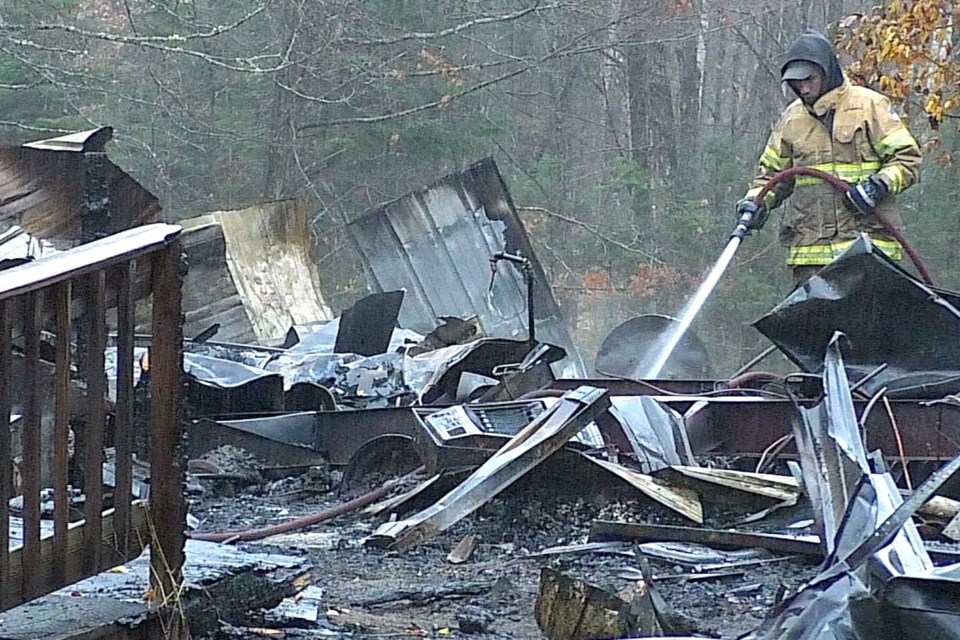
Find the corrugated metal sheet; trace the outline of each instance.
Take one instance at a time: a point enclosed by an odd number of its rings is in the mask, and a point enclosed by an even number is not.
[[[259,204],[240,210],[215,212],[180,222],[185,228],[183,244],[189,267],[184,287],[185,336],[193,337],[216,322],[222,326],[213,340],[244,343],[279,344],[291,326],[332,319],[332,315],[321,294],[319,275],[311,257],[312,242],[305,205],[301,200],[286,200]]]
[[[0,148],[0,231],[18,225],[32,236],[48,240],[59,249],[75,246],[82,240],[84,219],[89,203],[84,200],[89,192],[96,190],[98,199],[104,187],[109,198],[109,223],[102,231],[107,234],[158,221],[160,209],[157,199],[136,181],[103,156],[103,148],[112,136],[111,128],[102,128],[58,138],[30,143],[17,147]],[[91,162],[92,155],[98,156]]]
[[[565,374],[584,375],[583,367],[543,269],[537,259],[493,158],[488,158],[459,173],[449,175],[434,184],[378,208],[349,225],[347,230],[363,260],[375,290],[386,291],[405,289],[407,293],[400,315],[401,326],[426,334],[438,325],[440,316],[468,317],[477,314],[486,336],[519,339],[526,339],[526,289],[522,272],[509,263],[501,261],[492,292],[487,293],[491,277],[490,258],[499,251],[522,255],[533,264],[537,339],[564,347],[571,356]]]

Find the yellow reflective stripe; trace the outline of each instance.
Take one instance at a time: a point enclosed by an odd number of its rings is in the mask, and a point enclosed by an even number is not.
[[[906,127],[899,127],[886,135],[876,144],[875,149],[880,156],[884,158],[891,156],[898,150],[903,148],[917,145],[916,141]]]
[[[766,146],[759,163],[763,166],[778,172],[783,170],[791,165],[791,158],[782,156],[780,156],[771,146]]]
[[[878,172],[885,180],[889,187],[892,194],[896,195],[903,191],[906,186],[908,178],[904,169],[898,165],[891,165],[882,169]]]
[[[811,245],[791,247],[786,263],[791,266],[820,266],[828,264],[850,247],[856,240],[849,240],[825,245]],[[896,260],[902,260],[904,256],[903,248],[899,242],[893,240],[871,239],[873,245],[884,252],[890,258]]]
[[[861,163],[827,163],[812,165],[812,168],[818,169],[832,174],[847,182],[853,183],[865,180],[878,171],[881,167],[881,163],[877,161],[869,161]],[[800,175],[796,179],[795,186],[809,186],[824,183],[821,178]]]

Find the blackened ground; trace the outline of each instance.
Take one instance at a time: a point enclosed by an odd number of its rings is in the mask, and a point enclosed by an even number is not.
[[[328,632],[361,640],[390,637],[467,637],[482,640],[493,638],[543,638],[533,616],[541,568],[547,565],[614,592],[627,591],[636,585],[637,560],[623,556],[566,554],[533,558],[528,555],[549,547],[587,542],[591,522],[597,519],[672,524],[690,524],[671,512],[633,494],[592,499],[556,496],[546,489],[542,478],[519,483],[443,534],[405,551],[386,551],[362,546],[363,538],[379,524],[360,514],[346,515],[303,532],[269,540],[274,550],[309,554],[316,567],[314,583],[323,590],[321,618]],[[698,634],[732,639],[758,625],[784,590],[791,594],[816,573],[816,565],[797,558],[747,568],[742,575],[694,582],[681,577],[691,570],[656,561],[650,564],[671,618]],[[205,531],[228,531],[266,526],[327,508],[354,496],[323,492],[309,477],[265,484],[210,486],[192,502],[191,511]],[[479,537],[477,549],[466,563],[455,565],[445,559],[453,548],[468,533]],[[237,630],[236,626],[266,627],[265,619],[253,614],[248,621],[235,621],[218,638],[263,638],[263,632]],[[707,508],[707,526],[724,526],[741,518],[744,512]]]

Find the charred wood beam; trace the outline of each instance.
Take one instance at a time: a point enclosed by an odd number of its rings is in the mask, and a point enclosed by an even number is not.
[[[182,583],[185,538],[182,524],[185,520],[186,508],[183,495],[184,467],[181,422],[181,392],[183,385],[181,291],[183,276],[180,242],[178,238],[171,241],[166,249],[155,254],[152,263],[154,287],[152,317],[153,339],[150,390],[152,399],[150,409],[152,445],[151,450],[151,512],[166,519],[164,523],[156,522],[151,542],[151,587],[164,596],[177,593]]]
[[[40,380],[40,336],[41,292],[32,290],[25,301],[26,313],[24,317],[25,351],[25,380],[21,381],[24,385],[24,412],[22,432],[22,447],[23,455],[21,492],[23,496],[23,561],[26,566],[40,567],[41,514],[40,501],[41,479],[41,401],[39,392]],[[42,587],[39,581],[39,572],[29,571],[22,574],[22,589],[27,599],[40,595]]]
[[[70,499],[68,492],[69,440],[71,405],[70,399],[71,385],[71,347],[72,325],[70,314],[70,306],[72,294],[72,284],[68,281],[58,285],[51,291],[55,310],[57,331],[55,365],[55,418],[53,440],[53,467],[51,471],[54,491],[54,555],[59,558],[67,558],[69,513]],[[65,585],[67,571],[65,562],[58,562],[55,567],[55,581]]]
[[[464,596],[473,596],[485,594],[494,587],[495,582],[467,582],[436,586],[432,585],[414,589],[403,589],[373,596],[352,602],[352,606],[370,607],[404,601],[421,604],[427,603],[440,599]]]
[[[632,540],[640,542],[688,542],[704,544],[721,548],[761,548],[784,553],[820,556],[822,552],[818,539],[804,539],[791,536],[699,528],[649,524],[606,521],[596,521],[591,525],[590,541],[619,540]]]
[[[3,505],[8,505],[13,493],[13,469],[10,419],[12,402],[11,397],[12,385],[11,376],[12,350],[11,327],[8,301],[0,299],[0,416],[8,416],[0,425],[0,499]],[[13,586],[9,584],[10,568],[9,540],[10,534],[9,509],[3,508],[0,512],[0,547],[0,611],[8,608],[12,598]]]

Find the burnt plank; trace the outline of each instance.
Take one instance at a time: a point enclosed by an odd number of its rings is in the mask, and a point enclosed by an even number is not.
[[[0,286],[0,299],[5,299],[42,288],[66,280],[98,272],[102,269],[157,251],[170,243],[180,232],[180,226],[157,223],[132,229],[75,248],[49,257],[5,270]]]
[[[173,593],[182,580],[182,568],[184,557],[184,532],[185,506],[182,493],[183,471],[180,413],[180,399],[182,383],[182,346],[181,289],[183,280],[180,241],[176,238],[167,249],[154,254],[152,268],[153,296],[152,320],[153,340],[150,361],[151,422],[152,436],[151,461],[151,512],[154,516],[163,515],[164,522],[153,521],[155,525],[151,545],[152,585],[159,597]]]
[[[23,499],[23,561],[27,567],[41,567],[40,543],[41,533],[40,527],[41,513],[40,495],[41,485],[41,400],[40,396],[41,376],[40,364],[41,322],[41,293],[34,291],[26,295],[24,316],[24,336],[25,378],[23,382],[24,411],[21,434],[22,449],[21,492]],[[43,587],[39,582],[41,575],[36,571],[28,571],[23,573],[23,591],[27,599],[40,595]]]
[[[67,558],[67,531],[69,520],[68,470],[69,460],[70,377],[72,324],[70,308],[71,282],[65,281],[48,290],[52,296],[56,319],[55,382],[55,418],[53,444],[53,464],[51,472],[54,495],[54,536],[52,545],[54,558]],[[55,562],[54,579],[57,583],[63,584],[66,577],[66,562]]]
[[[6,506],[13,494],[13,482],[10,420],[11,414],[11,380],[10,376],[12,357],[11,323],[9,315],[9,304],[5,301],[0,300],[0,419],[3,423],[0,429],[0,501]],[[9,509],[4,508],[0,510],[0,611],[8,608],[17,590],[11,583],[11,577],[9,547]]]
[[[115,283],[117,296],[117,398],[114,437],[116,466],[115,471],[114,503],[115,511],[114,523],[117,534],[117,549],[121,557],[125,556],[129,545],[130,506],[132,490],[132,467],[134,396],[133,390],[135,310],[132,284],[135,280],[135,263],[129,262],[115,267],[111,280]]]
[[[87,385],[87,408],[84,427],[83,452],[85,506],[84,547],[81,562],[84,571],[92,571],[100,564],[103,499],[103,457],[105,413],[104,406],[105,384],[104,351],[106,342],[105,299],[104,271],[98,271],[86,277],[83,295],[87,311],[84,324],[86,342],[84,374]]]

